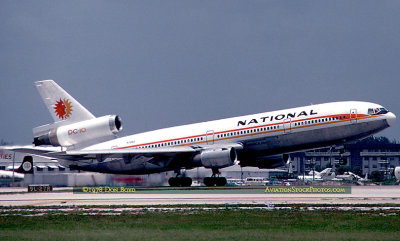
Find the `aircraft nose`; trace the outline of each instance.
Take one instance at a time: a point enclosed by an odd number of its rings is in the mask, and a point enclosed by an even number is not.
[[[388,114],[387,112],[386,118],[388,125],[391,126],[395,123],[396,119],[396,115],[391,112],[389,112]]]

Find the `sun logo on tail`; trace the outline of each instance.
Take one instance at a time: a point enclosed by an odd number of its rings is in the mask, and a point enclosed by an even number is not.
[[[55,112],[58,117],[58,118],[63,120],[69,118],[71,114],[72,110],[72,106],[70,101],[67,99],[63,99],[63,101],[60,97],[60,100],[56,102],[54,109],[55,109]]]

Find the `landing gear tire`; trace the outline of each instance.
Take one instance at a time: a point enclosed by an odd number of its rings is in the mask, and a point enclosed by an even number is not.
[[[209,177],[205,177],[203,181],[206,186],[214,186],[215,184],[213,180],[215,178]]]
[[[225,186],[227,183],[227,181],[225,177],[218,177],[217,179],[216,177],[217,181],[216,185],[219,186]]]
[[[173,177],[172,177],[170,178],[169,178],[168,182],[171,187],[179,186],[178,185],[178,183],[177,178]]]
[[[203,181],[206,186],[225,186],[227,183],[227,181],[225,177],[205,177]]]
[[[182,177],[182,182],[181,182],[183,187],[190,187],[192,183],[192,179],[188,177],[184,177],[183,179]]]
[[[169,178],[168,182],[171,187],[190,187],[192,183],[192,179],[188,177],[173,177]]]

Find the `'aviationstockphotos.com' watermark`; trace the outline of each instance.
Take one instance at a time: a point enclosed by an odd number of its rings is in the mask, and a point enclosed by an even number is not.
[[[286,187],[266,187],[265,192],[266,193],[275,194],[279,193],[280,194],[286,194],[284,193],[291,194],[351,194],[351,187],[317,187],[309,186],[305,187],[299,186],[290,186]]]
[[[262,193],[267,194],[351,194],[351,187],[314,186],[273,186],[261,187],[263,186],[255,187],[217,187],[219,188],[211,187],[194,187],[177,188],[163,187],[149,188],[141,187],[137,188],[133,187],[113,186],[85,186],[81,187],[73,187],[73,194],[135,194],[139,193],[166,194],[174,193],[175,194],[202,194],[206,193],[211,194],[231,194],[235,193],[240,194],[258,194]]]

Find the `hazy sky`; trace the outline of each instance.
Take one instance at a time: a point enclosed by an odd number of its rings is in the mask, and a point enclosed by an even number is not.
[[[33,84],[36,80],[53,79],[98,117],[107,114],[119,114],[123,119],[124,129],[121,136],[171,126],[326,102],[348,100],[359,100],[379,103],[400,116],[399,92],[400,78],[400,1],[353,1],[349,0],[339,1],[255,1],[214,0],[208,1],[89,1],[13,1],[1,0],[0,8],[0,138],[15,144],[27,144],[32,142],[32,128],[53,121]],[[393,127],[381,134],[400,141],[400,122]]]

